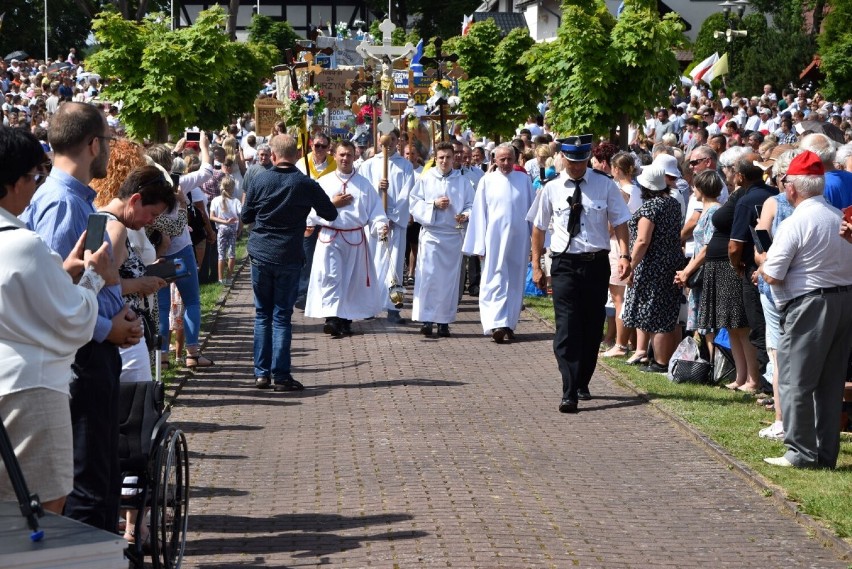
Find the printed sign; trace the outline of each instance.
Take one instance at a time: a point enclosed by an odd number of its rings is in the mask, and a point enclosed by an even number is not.
[[[255,122],[255,132],[264,135],[273,131],[274,124],[282,118],[275,112],[280,108],[284,106],[284,103],[274,98],[256,99],[254,106]]]
[[[358,76],[357,70],[345,69],[330,69],[316,75],[314,81],[316,87],[323,90],[325,98],[328,101],[327,106],[331,110],[347,108],[345,100],[347,90],[346,85],[347,81],[356,80]]]

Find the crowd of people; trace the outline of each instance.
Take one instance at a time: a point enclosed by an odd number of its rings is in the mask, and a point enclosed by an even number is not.
[[[365,137],[332,141],[320,127],[304,147],[279,122],[270,133],[255,133],[250,116],[239,117],[214,134],[189,128],[175,144],[146,144],[125,137],[119,106],[98,102],[98,79],[73,87],[79,68],[73,54],[65,65],[2,64],[3,122],[0,132],[0,240],[2,301],[0,305],[0,412],[30,483],[49,509],[109,531],[119,531],[118,396],[120,382],[151,381],[153,359],[194,369],[216,365],[199,350],[201,308],[198,269],[208,248],[216,248],[219,281],[228,286],[235,275],[235,240],[246,230],[255,306],[253,385],[281,393],[305,388],[290,372],[293,310],[323,321],[323,332],[337,338],[357,333],[354,322],[383,316],[391,326],[406,326],[404,294],[413,292],[410,317],[425,337],[449,338],[463,293],[477,298],[484,337],[499,344],[516,341],[528,270],[535,285],[553,298],[556,326],[553,348],[562,384],[558,411],[575,414],[593,395],[589,386],[599,357],[622,358],[650,373],[665,373],[678,343],[695,332],[710,340],[725,329],[737,372],[726,388],[755,393],[766,391],[777,420],[759,435],[785,441],[788,453],[767,460],[779,466],[835,466],[852,337],[852,148],[849,124],[852,103],[834,105],[801,91],[749,98],[694,88],[693,93],[672,92],[672,105],[630,130],[628,151],[589,135],[555,136],[546,129],[546,117],[531,117],[512,141],[497,144],[460,131],[426,149],[410,133],[393,130],[371,149]],[[84,245],[90,215],[105,215],[105,238],[92,248]],[[6,476],[0,472],[0,500],[13,496]],[[172,266],[174,279],[150,268]],[[128,541],[146,538],[125,530]]]

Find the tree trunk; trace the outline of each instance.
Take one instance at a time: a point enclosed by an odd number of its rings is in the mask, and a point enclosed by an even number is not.
[[[826,0],[816,0],[814,4],[813,17],[813,24],[810,36],[815,39],[821,33],[821,27],[824,16]]]
[[[629,151],[629,142],[628,138],[629,124],[629,118],[627,114],[622,114],[619,123],[619,127],[620,131],[617,143],[620,148],[625,151]]]
[[[166,120],[162,117],[155,117],[155,142],[164,143],[168,141],[168,124]]]
[[[138,8],[136,12],[136,21],[140,23],[147,12],[149,0],[139,0],[139,4]]]
[[[226,30],[232,42],[236,40],[236,29],[238,12],[240,5],[240,0],[229,0],[229,13]]]

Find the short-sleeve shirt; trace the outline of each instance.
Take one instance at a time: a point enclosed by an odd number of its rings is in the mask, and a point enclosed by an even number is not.
[[[736,203],[730,235],[730,240],[745,243],[741,259],[748,266],[754,266],[754,252],[751,228],[756,226],[762,206],[767,199],[778,194],[778,190],[763,184],[757,184],[749,187]]]

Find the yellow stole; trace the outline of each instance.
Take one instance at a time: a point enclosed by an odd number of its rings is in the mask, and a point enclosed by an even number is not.
[[[307,162],[308,164],[310,177],[315,180],[320,178],[325,175],[335,171],[336,169],[336,163],[332,155],[327,156],[326,168],[320,172],[317,171],[313,158],[313,152],[309,153]]]

